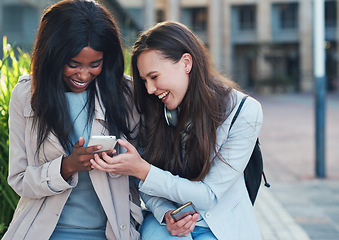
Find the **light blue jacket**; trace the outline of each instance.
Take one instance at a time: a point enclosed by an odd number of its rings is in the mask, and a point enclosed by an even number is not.
[[[193,181],[173,175],[169,171],[164,171],[152,165],[148,175],[144,182],[140,182],[139,187],[143,200],[147,208],[152,211],[156,219],[161,223],[166,212],[171,209],[175,209],[173,202],[181,204],[192,201],[200,214],[208,225],[216,237],[221,240],[260,240],[261,237],[254,210],[248,195],[244,180],[243,172],[249,160],[262,125],[263,117],[262,109],[260,103],[254,99],[249,97],[246,101],[235,122],[229,134],[230,123],[244,95],[245,94],[236,91],[236,106],[224,123],[217,129],[217,148],[228,164],[218,159],[215,155],[211,156],[212,166],[209,172],[203,181]]]

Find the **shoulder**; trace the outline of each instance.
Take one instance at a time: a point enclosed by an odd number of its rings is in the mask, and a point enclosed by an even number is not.
[[[126,74],[125,73],[123,77],[126,84],[128,88],[128,89],[132,90],[133,84],[133,78],[130,76]]]
[[[19,77],[18,82],[18,83],[22,83],[29,82],[32,80],[32,75],[30,74],[26,75],[23,75]]]
[[[31,92],[32,76],[30,75],[22,75],[24,76],[20,76],[17,83],[14,88],[12,92],[12,97],[16,97],[20,99],[22,99],[26,101],[28,96],[30,96]]]
[[[30,115],[31,111],[30,102],[31,96],[31,92],[32,76],[30,75],[23,75],[25,76],[20,76],[17,83],[14,88],[11,94],[10,107],[13,108],[24,108],[25,114],[26,115]]]
[[[124,79],[128,81],[126,82],[130,82],[131,84],[132,80],[132,77],[124,73]]]
[[[257,120],[262,121],[262,107],[259,101],[254,98],[243,93],[235,90],[235,105],[233,110],[228,118],[229,122],[233,118],[241,103],[245,96],[247,96],[247,97],[239,113],[239,117],[244,117],[248,119],[253,119],[253,118]]]
[[[257,100],[252,97],[248,96],[245,101],[236,119],[232,128],[236,128],[250,126],[261,126],[263,121],[263,113],[261,104]],[[232,121],[240,105],[242,100],[245,96],[247,95],[237,90],[233,90],[233,98],[232,96],[233,104],[233,108],[227,118],[218,129],[218,134],[227,136]]]
[[[244,97],[247,96],[247,97],[243,106],[244,110],[246,108],[254,108],[254,110],[257,110],[261,109],[261,105],[259,101],[254,98],[239,91],[234,90],[235,92],[236,101],[236,105],[233,111],[237,109],[239,106]]]
[[[238,115],[233,124],[231,131],[230,130],[231,123],[239,107],[242,100],[246,95],[244,93],[234,90],[233,101],[234,101],[233,106],[234,106],[231,112],[225,121],[218,127],[217,134],[217,146],[221,146],[231,139],[234,140],[238,138],[243,139],[253,139],[254,143],[259,134],[263,121],[263,114],[261,104],[255,99],[249,96],[248,96],[243,105]]]

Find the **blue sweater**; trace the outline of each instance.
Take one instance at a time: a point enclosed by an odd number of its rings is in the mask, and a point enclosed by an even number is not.
[[[86,235],[89,239],[101,236],[101,237],[105,237],[105,231],[107,219],[103,209],[91,182],[88,171],[83,172],[78,172],[78,182],[77,186],[73,188],[71,193],[64,207],[58,222],[57,227],[53,234],[52,239],[62,239],[63,237],[78,236],[82,234]],[[86,146],[90,137],[91,123],[86,125],[88,114],[86,102],[87,100],[87,91],[85,91],[81,93],[66,92],[66,96],[69,106],[71,119],[73,122],[74,131],[71,135],[73,146],[78,140],[80,136],[84,137]]]

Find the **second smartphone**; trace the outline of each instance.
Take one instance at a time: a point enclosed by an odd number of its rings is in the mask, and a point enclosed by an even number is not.
[[[180,220],[188,215],[192,215],[197,212],[193,203],[192,202],[188,202],[178,208],[172,211],[170,214],[174,219],[175,221],[179,221]]]

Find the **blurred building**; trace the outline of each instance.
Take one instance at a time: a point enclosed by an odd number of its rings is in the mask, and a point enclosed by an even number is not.
[[[118,0],[136,21],[142,29],[164,20],[173,20],[182,22],[191,28],[208,47],[215,63],[221,71],[239,83],[244,88],[267,92],[288,91],[312,91],[314,87],[313,68],[313,11],[312,6],[313,0]],[[339,37],[338,25],[339,6],[337,0],[325,0],[326,71],[328,90],[338,90],[339,78],[339,63],[338,59],[339,49],[338,41]]]
[[[0,0],[0,33],[1,39],[5,34],[9,42],[23,48],[29,47],[33,44],[35,36],[39,23],[40,17],[44,9],[53,1],[47,0]]]
[[[60,0],[0,0],[0,35],[1,39],[0,42],[2,42],[2,36],[7,36],[8,42],[24,49],[25,50],[30,51],[34,43],[37,31],[41,17],[45,9],[51,5],[59,1]],[[125,44],[129,46],[135,41],[139,30],[133,20],[128,15],[124,8],[121,7],[120,3],[116,0],[99,0],[112,14],[120,29]],[[1,56],[2,47],[1,46],[0,55]]]
[[[220,71],[239,83],[245,89],[268,92],[295,91],[312,91],[314,87],[313,68],[313,25],[312,4],[314,0],[98,0],[109,9],[120,28],[124,43],[129,46],[133,44],[140,30],[145,29],[163,20],[173,20],[181,22],[188,26],[207,46],[216,65]],[[0,0],[0,36],[6,35],[9,42],[30,51],[33,44],[41,15],[46,7],[59,0]],[[328,90],[339,91],[339,29],[339,7],[338,0],[325,0],[326,73]]]

